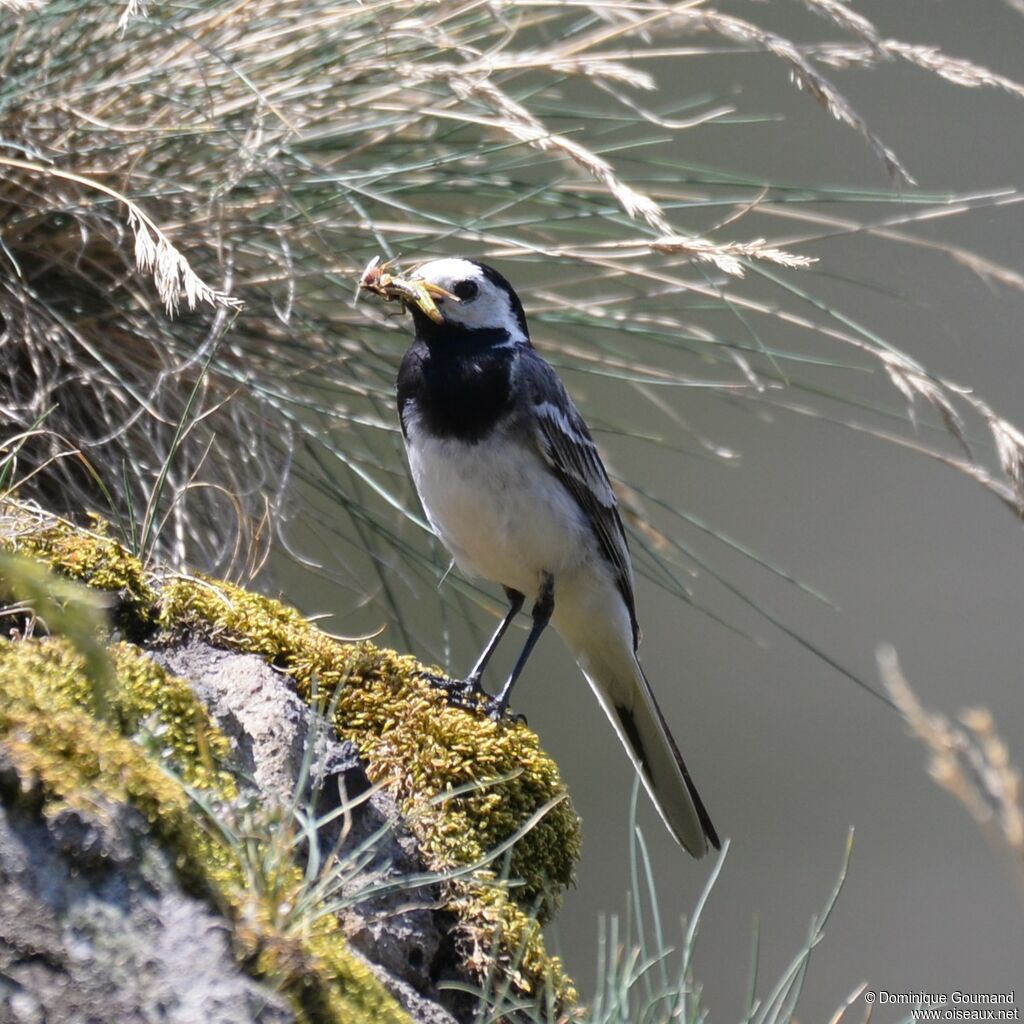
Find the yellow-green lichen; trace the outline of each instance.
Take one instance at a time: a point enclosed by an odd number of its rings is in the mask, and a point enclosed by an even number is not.
[[[555,911],[580,853],[579,821],[568,801],[555,764],[540,750],[536,736],[526,728],[449,706],[442,693],[421,680],[419,662],[364,642],[347,643],[326,635],[282,603],[211,579],[174,575],[156,578],[100,530],[83,534],[50,518],[34,529],[20,529],[7,544],[93,586],[116,592],[143,631],[156,625],[169,635],[195,631],[221,647],[259,654],[294,677],[306,699],[335,697],[337,731],[358,745],[373,779],[384,784],[399,802],[432,870],[443,871],[482,865],[471,875],[448,884],[446,902],[457,915],[468,965],[483,979],[495,965],[522,992],[540,993],[568,1007],[577,995],[558,958],[546,954],[539,924]],[[490,853],[540,817],[512,848],[507,873],[522,884],[509,891],[495,880],[503,864],[486,865]],[[174,735],[180,743],[188,734],[187,708],[176,714]],[[193,764],[205,741],[198,737],[189,755]],[[138,708],[140,719],[152,713]]]

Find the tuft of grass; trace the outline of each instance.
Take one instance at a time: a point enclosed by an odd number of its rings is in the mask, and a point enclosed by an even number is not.
[[[242,580],[260,571],[272,546],[304,562],[300,536],[320,535],[335,559],[312,569],[331,574],[393,618],[445,573],[408,486],[392,405],[392,382],[405,337],[378,309],[348,301],[369,257],[468,252],[514,266],[545,353],[581,383],[611,376],[663,416],[664,429],[650,436],[728,462],[733,455],[682,420],[671,396],[698,386],[729,403],[766,403],[848,421],[865,403],[855,390],[823,392],[813,368],[848,369],[851,390],[867,370],[889,380],[930,432],[917,446],[976,478],[1018,512],[1022,506],[1019,432],[968,390],[930,371],[815,292],[817,242],[837,232],[867,234],[882,244],[937,246],[915,230],[916,222],[1019,199],[1015,192],[961,198],[833,188],[749,178],[660,155],[667,138],[677,153],[698,151],[700,131],[740,120],[734,98],[698,94],[668,99],[662,65],[708,60],[771,60],[840,122],[860,134],[894,177],[910,178],[891,144],[878,138],[829,76],[843,67],[904,60],[957,85],[1021,92],[1007,77],[887,34],[838,0],[804,0],[845,42],[803,45],[772,30],[773,6],[761,4],[753,21],[706,4],[426,3],[256,0],[242,10],[224,0],[199,5],[125,4],[120,11],[79,0],[10,3],[0,29],[0,223],[0,313],[5,359],[0,378],[0,410],[16,440],[20,492],[70,516],[98,510],[156,558]],[[635,502],[640,569],[684,597],[687,559],[641,542],[652,522]],[[1024,286],[1019,274],[954,245],[949,258],[1006,287]],[[445,591],[460,608],[481,595],[463,583]],[[600,431],[634,433],[628,419],[596,422]],[[887,408],[898,441],[909,417]],[[950,430],[959,455],[950,457],[937,431]],[[11,460],[0,463],[0,483],[13,476]]]
[[[675,947],[669,944],[660,914],[657,887],[644,836],[637,822],[639,782],[634,785],[629,817],[632,876],[626,920],[614,915],[602,919],[597,956],[598,989],[587,1009],[587,1020],[596,1024],[659,1024],[670,1021],[699,1024],[709,1018],[697,969],[697,947],[701,920],[727,859],[729,843],[725,841]],[[825,938],[825,929],[845,884],[853,847],[852,829],[847,837],[836,882],[820,913],[811,921],[806,940],[776,981],[761,993],[756,933],[753,963],[750,974],[748,1007],[741,1024],[790,1024],[795,1021],[803,984],[815,949]],[[529,1024],[565,1024],[561,1009],[541,1000],[526,1000],[511,989],[506,980],[491,978],[483,989],[450,982],[444,987],[468,993],[481,1002],[478,1024],[495,1024],[510,1019]],[[832,1019],[837,1024],[864,989],[862,985],[849,996]]]

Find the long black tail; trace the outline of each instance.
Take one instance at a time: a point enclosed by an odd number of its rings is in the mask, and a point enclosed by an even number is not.
[[[693,856],[699,858],[706,854],[709,846],[720,849],[720,840],[704,804],[696,788],[639,663],[633,658],[634,671],[631,678],[600,679],[586,671],[587,678],[597,694],[620,738],[641,775],[644,784],[661,817],[678,842]]]

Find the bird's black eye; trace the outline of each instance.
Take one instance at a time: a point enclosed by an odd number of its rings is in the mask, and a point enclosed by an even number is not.
[[[470,301],[476,297],[479,291],[478,285],[472,280],[467,279],[454,284],[451,290],[454,295],[461,301],[465,302]]]

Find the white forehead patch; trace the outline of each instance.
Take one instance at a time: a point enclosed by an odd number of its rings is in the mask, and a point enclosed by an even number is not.
[[[479,282],[484,279],[483,273],[479,267],[471,261],[459,258],[445,258],[427,262],[419,266],[411,276],[416,279],[425,280],[446,288],[462,280],[470,279]]]
[[[477,295],[462,301],[439,298],[435,301],[445,321],[472,330],[504,330],[512,342],[526,341],[527,337],[521,324],[516,302],[506,287],[491,280],[477,264],[461,258],[445,258],[427,262],[416,269],[411,278],[430,282],[452,293],[460,283],[471,280],[477,287]]]

